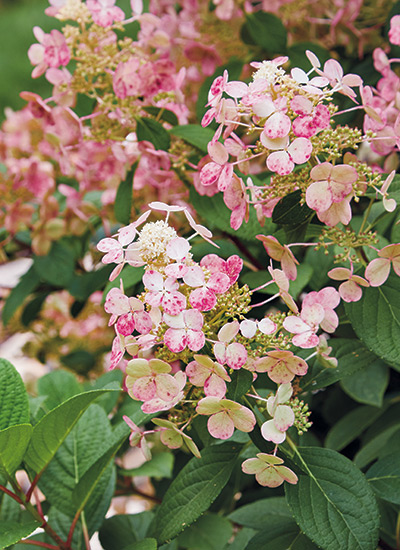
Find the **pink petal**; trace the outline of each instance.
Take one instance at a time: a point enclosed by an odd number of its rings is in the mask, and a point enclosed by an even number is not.
[[[376,287],[382,285],[387,279],[389,275],[390,271],[390,260],[386,258],[376,258],[370,262],[365,271],[365,277],[369,282],[371,286]]]
[[[213,396],[222,399],[225,397],[226,391],[226,385],[224,381],[215,374],[211,374],[207,379],[204,385],[204,392],[206,396]]]
[[[205,336],[203,332],[196,330],[188,330],[187,333],[187,346],[193,351],[198,351],[204,347],[205,343]]]
[[[147,401],[151,399],[156,396],[156,385],[153,377],[141,377],[134,382],[131,392],[136,399],[143,401]]]
[[[233,173],[234,169],[232,164],[228,164],[223,167],[223,168],[218,179],[218,190],[222,192],[223,192],[228,188],[232,181]]]
[[[223,293],[227,291],[231,285],[230,279],[227,274],[221,273],[216,272],[211,275],[207,283],[208,288],[216,293]]]
[[[157,396],[161,399],[165,401],[169,401],[175,397],[180,391],[179,387],[173,376],[169,374],[158,374],[155,379]]]
[[[196,309],[191,309],[193,310],[188,310],[183,313],[185,322],[187,327],[196,331],[201,331],[203,326],[204,320],[203,315]]]
[[[207,425],[209,433],[214,437],[220,439],[229,439],[233,435],[234,429],[234,424],[231,418],[227,414],[226,412],[222,411],[211,416],[208,421]]]
[[[224,165],[229,159],[229,155],[223,144],[221,142],[215,141],[216,142],[211,141],[207,147],[209,155],[214,162],[220,165]]]
[[[249,320],[243,320],[240,324],[240,331],[243,336],[247,338],[253,338],[257,331],[257,325],[255,321]]]
[[[225,343],[230,342],[237,334],[239,330],[239,322],[237,320],[227,323],[219,330],[218,335],[218,340]]]
[[[191,292],[189,297],[189,301],[193,308],[197,310],[204,311],[209,311],[215,307],[217,300],[215,293],[211,290],[207,288],[203,287],[202,288],[198,288]]]
[[[318,346],[319,341],[318,336],[317,336],[313,333],[310,330],[309,332],[305,332],[301,334],[296,334],[292,339],[293,344],[304,349],[312,348]]]
[[[261,433],[264,439],[271,441],[276,444],[281,444],[286,438],[286,433],[278,430],[275,425],[273,420],[267,420],[261,427]]]
[[[203,285],[205,280],[205,278],[203,270],[199,266],[195,265],[196,266],[190,266],[186,274],[184,275],[183,280],[188,286],[193,287],[198,287]]]
[[[244,96],[247,92],[248,91],[248,87],[244,82],[238,81],[231,81],[226,84],[225,88],[225,92],[230,96],[234,98],[240,98]]]
[[[239,369],[246,363],[247,359],[247,350],[242,344],[238,343],[232,343],[227,346],[226,351],[226,362],[229,367],[235,369]]]
[[[175,353],[178,353],[182,351],[186,348],[187,340],[186,335],[186,331],[183,329],[178,329],[168,328],[164,335],[164,343],[169,349]]]
[[[280,112],[276,112],[266,121],[263,131],[268,138],[274,139],[278,138],[282,138],[288,135],[290,131],[291,127],[291,122],[290,118],[286,115]]]
[[[186,308],[186,297],[179,292],[171,292],[163,296],[162,305],[165,312],[170,315],[175,316],[177,315]]]
[[[258,326],[259,330],[264,334],[269,335],[274,333],[277,329],[277,327],[275,323],[269,319],[265,318],[260,321],[259,320]]]
[[[121,315],[130,312],[129,300],[127,296],[123,294],[119,288],[113,288],[108,292],[104,306],[105,312],[117,315]]]
[[[330,207],[332,203],[332,199],[329,187],[328,181],[317,181],[309,186],[306,191],[306,202],[309,207],[310,208],[318,212],[322,212],[326,211]]]
[[[189,242],[185,239],[181,237],[176,237],[169,242],[166,248],[166,252],[169,258],[176,260],[180,260],[187,257],[188,254],[191,247]]]
[[[274,416],[274,423],[276,427],[279,431],[286,431],[289,427],[293,425],[295,418],[294,412],[289,406],[283,405],[279,405]]]
[[[361,299],[362,295],[362,290],[353,280],[348,280],[340,285],[339,290],[340,295],[343,300],[348,303],[357,301]]]
[[[148,313],[144,311],[140,312],[136,312],[134,315],[135,325],[136,330],[141,334],[148,334],[151,330],[153,326],[153,322],[151,317],[149,313]]]
[[[291,158],[295,164],[302,164],[307,161],[308,161],[311,155],[312,151],[312,144],[310,140],[304,137],[299,137],[294,140],[289,146],[287,150]]]
[[[268,169],[272,172],[276,172],[280,175],[288,175],[293,171],[294,167],[294,162],[290,159],[289,154],[285,151],[277,151],[270,154],[267,159],[267,165]]]
[[[126,313],[128,314],[121,315],[118,320],[116,324],[116,329],[118,333],[124,336],[127,336],[132,334],[132,333],[135,329],[135,322],[132,313]]]
[[[214,162],[210,162],[204,166],[201,170],[200,175],[200,181],[202,185],[207,186],[211,186],[217,182],[221,173],[222,167],[218,164]]]
[[[256,423],[256,418],[251,410],[243,406],[241,406],[238,410],[234,410],[229,413],[234,423],[234,426],[241,431],[248,432],[252,431]]]

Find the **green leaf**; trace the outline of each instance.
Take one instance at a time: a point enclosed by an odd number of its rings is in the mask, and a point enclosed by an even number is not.
[[[357,453],[354,458],[354,462],[359,468],[363,468],[378,457],[383,447],[388,444],[395,434],[399,435],[400,431],[400,422],[396,424],[391,426],[384,430],[375,437],[368,441]]]
[[[365,429],[369,427],[383,412],[383,410],[377,409],[375,407],[363,406],[355,409],[342,417],[331,429],[328,433],[325,442],[325,447],[329,448],[333,450],[340,451],[353,441],[359,437]]]
[[[227,384],[227,388],[228,388],[226,397],[231,400],[236,401],[240,399],[250,388],[253,382],[253,375],[251,372],[244,369],[234,371],[230,376],[232,381]]]
[[[170,130],[170,134],[179,138],[185,141],[191,145],[197,148],[202,152],[206,154],[207,150],[208,143],[211,142],[214,136],[214,132],[209,128],[203,128],[202,126],[194,124],[189,124],[187,125],[177,126]]]
[[[0,549],[8,548],[9,546],[18,542],[23,538],[27,537],[40,526],[40,522],[32,520],[24,523],[7,521],[0,521]]]
[[[366,472],[366,477],[371,485],[377,496],[386,501],[388,501],[394,504],[400,505],[400,455],[396,452],[382,458],[372,465],[370,469]]]
[[[34,320],[37,318],[47,297],[50,294],[47,292],[41,292],[30,300],[24,308],[21,316],[21,320],[22,324],[26,327]]]
[[[285,518],[281,518],[269,526],[268,530],[259,532],[251,539],[246,547],[246,550],[286,550],[294,548],[294,544],[300,535],[300,530],[293,519]],[[308,550],[317,550],[317,547],[307,539],[311,545]]]
[[[162,453],[154,454],[150,461],[146,461],[139,467],[127,470],[124,469],[119,472],[125,476],[143,476],[159,478],[171,478],[174,462],[174,455],[170,452],[160,452]]]
[[[82,392],[82,386],[77,380],[74,374],[62,369],[56,369],[38,379],[37,387],[38,395],[46,397],[42,405],[44,412],[48,412],[64,402],[69,398]]]
[[[169,134],[160,123],[150,118],[145,118],[139,117],[136,119],[137,123],[136,132],[138,141],[148,141],[152,143],[157,150],[163,150],[167,151],[170,146],[170,138]]]
[[[69,368],[78,374],[87,374],[96,364],[96,356],[91,352],[85,349],[76,349],[61,358],[61,364]]]
[[[128,225],[130,223],[132,206],[133,194],[133,179],[138,163],[134,163],[125,180],[120,183],[117,192],[114,205],[114,211],[115,217],[117,221],[124,225]]]
[[[246,550],[249,540],[254,536],[256,532],[252,529],[244,528],[238,531],[234,539],[231,543],[226,545],[223,550]]]
[[[125,547],[124,546],[124,550],[157,550],[157,543],[156,539],[152,538],[147,538],[137,542],[136,542]]]
[[[389,382],[389,368],[383,362],[379,360],[367,365],[363,369],[341,380],[341,387],[351,398],[358,402],[378,407],[382,406],[383,397]]]
[[[308,207],[307,204],[301,204],[302,195],[301,190],[297,190],[282,198],[276,205],[273,211],[272,217],[272,221],[280,225],[289,225],[291,226],[303,224],[311,219],[315,212]]]
[[[329,340],[329,344],[332,348],[331,356],[338,358],[338,366],[333,368],[323,366],[316,360],[312,368],[303,378],[301,387],[303,391],[311,389],[314,390],[325,387],[356,373],[360,373],[369,366],[374,365],[382,365],[382,361],[372,353],[357,339],[343,339],[339,338]]]
[[[288,506],[284,497],[272,497],[270,498],[261,499],[241,507],[237,509],[228,516],[228,518],[235,523],[240,525],[258,530],[265,530],[265,518],[271,519],[271,523],[274,523],[274,520],[283,517],[292,518],[292,513]]]
[[[69,293],[75,298],[80,301],[85,302],[93,292],[103,289],[107,282],[108,282],[109,276],[114,266],[108,265],[97,270],[74,276],[68,288]]]
[[[69,399],[48,413],[35,425],[30,443],[25,458],[26,464],[38,474],[47,466],[66,437],[87,408],[97,397],[111,390],[96,390],[77,395]]]
[[[125,550],[128,541],[135,542],[142,539],[146,536],[149,527],[154,516],[154,512],[148,511],[136,514],[131,514],[115,515],[105,521],[101,527],[99,533],[99,537],[102,547],[106,550]]]
[[[42,256],[34,255],[33,259],[34,259],[33,267],[40,280],[58,287],[67,287],[71,282],[74,276],[75,260],[74,255],[71,248],[60,242],[53,242],[52,246],[48,255]]]
[[[285,27],[280,19],[273,14],[261,11],[254,14],[246,14],[246,27],[250,35],[257,45],[258,45],[264,50],[269,53],[286,53],[287,37],[287,33]]]
[[[29,411],[29,405],[28,396],[24,384],[20,375],[12,364],[8,360],[0,358],[0,429],[2,430],[11,426],[28,423],[30,418]]]
[[[103,295],[104,302],[107,294],[112,288],[120,286],[120,280],[122,280],[124,289],[126,291],[141,281],[144,273],[144,268],[140,267],[134,267],[127,265],[123,269],[120,275],[117,279],[113,281],[109,281],[106,286]]]
[[[93,472],[98,480],[96,487],[88,486],[91,493],[84,511],[89,532],[92,533],[99,528],[109,507],[115,488],[115,467],[111,464],[103,471],[102,476],[98,476],[97,461],[112,444],[115,440],[106,412],[95,402],[86,410],[57,451],[53,459],[43,473],[39,481],[39,487],[45,495],[47,501],[51,506],[51,511],[60,526],[60,536],[69,529],[72,519],[75,515],[79,506],[73,499],[74,490],[84,476],[86,472]],[[78,535],[77,540],[81,540]]]
[[[40,284],[40,279],[33,266],[32,266],[21,278],[17,285],[12,289],[4,305],[2,313],[2,320],[6,326],[15,312],[24,301]]]
[[[228,519],[214,514],[206,514],[198,519],[197,521],[183,531],[178,538],[178,544],[191,550],[221,550],[229,540],[232,535],[233,528]]]
[[[173,126],[177,126],[179,122],[176,114],[172,111],[163,107],[161,108],[153,106],[143,107],[143,110],[155,117],[168,123]]]
[[[355,550],[376,550],[379,530],[379,516],[376,500],[370,487],[364,476],[353,464],[350,460],[334,451],[315,447],[299,448],[295,461],[301,469],[297,485],[285,485],[285,491],[287,500],[297,523],[304,533],[325,550],[335,550],[339,548]]]
[[[228,481],[236,462],[241,446],[227,442],[204,449],[200,459],[194,458],[188,462],[171,484],[156,514],[151,534],[156,537],[159,543],[165,542],[174,538],[186,527],[192,523],[203,513],[207,510],[210,505],[217,497]]]
[[[345,304],[345,310],[357,335],[365,344],[368,348],[400,372],[400,278],[393,273],[382,287],[371,287],[364,289],[362,299],[357,302]]]
[[[0,431],[0,476],[11,477],[22,461],[31,436],[32,428],[30,424],[13,425]]]

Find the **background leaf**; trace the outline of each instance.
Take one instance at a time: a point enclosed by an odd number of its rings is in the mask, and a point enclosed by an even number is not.
[[[12,289],[4,305],[2,312],[2,320],[6,326],[15,312],[28,296],[39,286],[40,280],[38,275],[33,265],[21,278],[17,285]]]
[[[221,550],[232,536],[233,528],[229,520],[221,516],[214,514],[207,514],[202,516],[194,523],[183,531],[179,536],[177,541],[179,545],[192,550]]]
[[[24,384],[20,375],[12,364],[5,359],[0,358],[0,429],[4,429],[17,424],[24,424],[29,422],[29,405],[28,396]]]
[[[157,150],[163,150],[167,151],[170,146],[170,138],[169,134],[160,123],[150,118],[137,117],[137,123],[136,132],[138,141],[148,141],[152,143]]]
[[[389,368],[379,360],[367,365],[364,368],[351,375],[344,378],[340,383],[344,391],[353,399],[358,402],[378,407],[382,406],[383,397],[389,382]]]
[[[267,52],[272,53],[285,53],[287,40],[287,32],[281,20],[276,16],[270,13],[261,11],[254,14],[246,14],[246,28],[254,41],[258,45]]]
[[[75,261],[74,255],[70,247],[60,242],[53,242],[52,246],[48,255],[42,256],[34,255],[34,260],[33,267],[40,279],[57,287],[67,287],[70,283],[74,275]]]
[[[115,515],[107,519],[103,524],[99,532],[99,538],[102,545],[105,550],[124,550],[129,542],[135,542],[142,539],[146,536],[149,527],[155,515],[151,510],[136,514],[127,514]]]
[[[397,452],[388,455],[382,458],[372,465],[366,474],[368,480],[376,494],[382,499],[398,505],[400,505],[400,457]]]

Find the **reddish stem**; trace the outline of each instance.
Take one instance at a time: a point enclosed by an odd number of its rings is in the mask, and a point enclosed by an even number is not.
[[[20,543],[18,544],[23,544],[34,545],[49,549],[54,550],[59,550],[59,546],[57,546],[43,542],[39,541],[29,540],[22,540],[18,542]]]
[[[18,495],[17,495],[2,485],[0,485],[0,490],[7,494],[17,502],[22,505],[23,503],[23,502]]]
[[[75,528],[80,515],[80,511],[76,513],[76,514],[71,525],[66,543],[67,547],[70,547],[71,545],[72,540]]]
[[[37,484],[40,477],[40,474],[36,474],[26,494],[26,497],[27,501],[30,501],[32,494]]]

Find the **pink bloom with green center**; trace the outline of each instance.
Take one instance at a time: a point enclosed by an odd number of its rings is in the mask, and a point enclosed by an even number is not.
[[[247,195],[245,186],[242,179],[233,174],[232,182],[231,183],[224,192],[224,203],[232,212],[230,222],[231,227],[235,230],[239,229],[243,222],[243,220],[248,220],[249,212],[249,200]]]
[[[235,338],[239,331],[239,321],[232,321],[234,322],[227,323],[222,327],[218,333],[218,338],[219,342],[215,343],[213,348],[214,354],[218,362],[222,364],[226,364],[231,368],[238,370],[247,362],[247,351],[243,344],[236,342],[228,343]]]
[[[339,62],[333,59],[330,59],[324,63],[324,70],[322,71],[316,67],[314,67],[316,71],[319,75],[328,79],[333,90],[343,94],[354,100],[356,94],[352,89],[352,87],[357,87],[361,86],[363,82],[360,76],[352,73],[345,75]]]
[[[157,396],[150,400],[143,403],[141,407],[142,411],[147,414],[152,414],[154,413],[168,410],[176,406],[184,397],[184,389],[186,384],[187,378],[185,373],[181,371],[177,371],[173,377],[178,387],[178,392],[175,396],[168,399],[164,399]]]
[[[141,358],[135,358],[128,362],[126,370],[127,377],[125,383],[129,394],[133,399],[148,402],[156,398],[165,402],[169,402],[178,395],[181,389],[180,384],[180,380],[177,381],[170,373],[172,369],[168,363],[157,359],[152,359],[148,360]]]
[[[170,315],[177,315],[186,308],[186,298],[182,293],[178,292],[179,285],[173,277],[169,277],[164,280],[163,275],[157,271],[149,270],[143,274],[143,281],[145,288],[149,291],[146,293],[145,302],[154,307],[158,307],[162,306],[165,312]]]
[[[279,350],[275,350],[267,353],[265,357],[256,362],[256,372],[267,372],[270,379],[279,384],[284,384],[292,381],[295,376],[302,376],[306,374],[308,369],[307,363],[301,358],[294,355],[292,351]]]
[[[147,461],[151,460],[151,452],[145,436],[148,434],[154,433],[153,430],[149,431],[144,431],[133,422],[128,416],[124,415],[123,419],[129,427],[131,429],[131,433],[129,437],[129,442],[132,447],[138,446],[142,452],[144,456]]]
[[[201,169],[200,176],[200,181],[203,186],[210,186],[216,183],[219,191],[223,191],[230,185],[233,174],[233,165],[228,162],[229,154],[225,147],[222,143],[213,140],[208,145],[208,152],[213,162],[208,163]]]
[[[353,264],[350,269],[340,267],[332,269],[328,273],[328,275],[332,280],[345,281],[340,285],[338,290],[341,298],[348,303],[360,300],[362,296],[362,291],[361,286],[368,287],[369,283],[366,279],[353,273]]]
[[[288,278],[289,279],[294,281],[297,276],[297,272],[296,265],[298,265],[298,262],[294,256],[290,249],[287,245],[281,245],[277,239],[273,236],[257,235],[256,238],[262,242],[267,253],[271,258],[277,261],[281,261],[281,266],[283,271]]]
[[[281,444],[286,438],[286,431],[293,425],[295,418],[294,411],[287,405],[283,405],[289,400],[293,393],[293,389],[290,383],[285,383],[280,385],[275,396],[268,397],[267,404],[267,410],[272,418],[264,423],[261,428],[261,434],[267,441],[271,441],[277,444]]]
[[[172,316],[164,313],[163,317],[164,321],[169,327],[164,335],[164,342],[168,349],[175,353],[179,353],[187,347],[193,351],[198,351],[205,345],[205,336],[202,330],[204,321],[203,316],[199,310],[195,309],[192,309],[183,311],[176,316]]]
[[[370,262],[365,271],[365,276],[371,286],[376,287],[382,285],[387,279],[389,275],[391,264],[393,269],[398,276],[400,276],[400,243],[387,245],[378,252],[378,257]]]
[[[316,166],[311,170],[310,175],[314,182],[308,188],[306,192],[306,201],[308,206],[319,214],[327,211],[333,204],[342,202],[353,190],[353,184],[358,180],[358,174],[355,168],[345,164],[334,166],[327,161]]]
[[[28,51],[28,56],[31,64],[36,66],[32,72],[32,77],[36,78],[40,76],[49,68],[57,68],[61,66],[66,66],[70,60],[70,51],[64,36],[59,30],[52,30],[49,34],[45,33],[40,27],[35,26],[33,30],[35,36],[39,43],[31,45]]]
[[[318,304],[322,306],[324,310],[324,318],[320,325],[323,330],[329,333],[333,333],[337,327],[339,323],[338,317],[334,310],[340,304],[340,296],[338,292],[335,288],[329,286],[324,288],[317,292],[313,291],[307,294],[304,299],[302,306],[310,306],[316,304]]]
[[[260,485],[272,488],[278,487],[285,481],[292,484],[297,484],[298,479],[295,473],[288,468],[282,465],[284,461],[278,457],[264,453],[258,453],[255,458],[248,459],[243,462],[242,467],[243,472],[247,474],[255,474],[256,479]]]
[[[243,266],[243,260],[239,256],[235,255],[230,256],[226,261],[215,254],[208,254],[202,258],[200,262],[200,267],[208,269],[212,273],[225,273],[229,278],[232,286],[238,279]]]
[[[94,23],[102,27],[108,27],[112,25],[115,21],[122,21],[125,17],[124,12],[119,8],[115,6],[116,0],[87,0],[86,5],[91,13]]]
[[[292,341],[294,345],[305,349],[317,346],[319,341],[316,332],[318,331],[320,323],[323,321],[325,315],[323,307],[319,304],[314,304],[307,306],[303,306],[301,311],[300,316],[289,316],[284,319],[283,326],[287,331],[293,333]]]
[[[187,366],[185,370],[190,382],[197,387],[204,387],[204,392],[206,396],[213,396],[222,399],[226,393],[226,382],[230,382],[231,380],[224,367],[220,363],[212,361],[209,357],[200,355],[194,355],[195,360],[190,362]]]
[[[225,399],[220,399],[216,397],[205,397],[199,401],[196,410],[199,414],[210,416],[207,424],[209,433],[214,437],[218,439],[229,439],[232,435],[235,428],[241,431],[248,432],[252,431],[256,423],[256,419],[251,410],[233,401]]]

